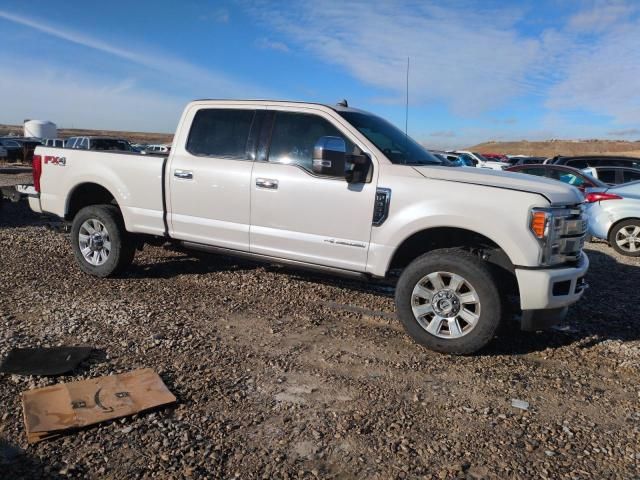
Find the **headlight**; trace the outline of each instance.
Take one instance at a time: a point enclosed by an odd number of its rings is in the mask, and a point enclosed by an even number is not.
[[[530,218],[530,230],[541,245],[540,265],[549,266],[579,260],[583,246],[587,229],[587,220],[580,206],[566,208],[536,208],[531,211]]]

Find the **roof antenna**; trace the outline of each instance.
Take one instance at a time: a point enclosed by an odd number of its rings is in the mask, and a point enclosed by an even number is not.
[[[410,57],[407,57],[406,80],[406,98],[405,121],[405,136],[408,137],[408,117],[409,95],[409,73],[410,61]]]
[[[337,106],[348,108],[348,103],[346,99],[344,99],[337,103]]]
[[[405,149],[408,150],[408,118],[409,96],[409,74],[410,58],[408,55],[407,59],[406,78],[406,94],[405,117]],[[407,159],[405,155],[405,164],[408,159]]]

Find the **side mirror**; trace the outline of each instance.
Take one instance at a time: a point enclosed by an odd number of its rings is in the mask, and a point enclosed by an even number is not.
[[[312,171],[317,174],[338,177],[345,177],[346,169],[346,143],[344,139],[340,137],[328,136],[324,136],[319,139],[314,146],[312,166]]]

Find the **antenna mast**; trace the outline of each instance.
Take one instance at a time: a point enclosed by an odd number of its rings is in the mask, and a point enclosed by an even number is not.
[[[406,99],[405,120],[405,136],[408,137],[408,116],[409,94],[409,73],[410,61],[410,57],[407,57],[406,79]]]

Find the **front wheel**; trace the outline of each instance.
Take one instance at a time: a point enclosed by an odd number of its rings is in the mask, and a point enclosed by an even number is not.
[[[397,284],[395,298],[397,314],[407,333],[418,343],[434,351],[453,354],[469,354],[481,349],[491,341],[501,321],[502,311],[500,294],[493,275],[487,263],[467,251],[456,249],[443,249],[433,251],[423,255],[412,262],[402,273]]]
[[[609,235],[609,242],[616,252],[626,256],[636,257],[640,256],[640,219],[633,219],[629,220],[623,221],[613,226]]]
[[[135,253],[135,247],[124,227],[124,223],[117,207],[113,205],[93,205],[81,209],[74,218],[71,231],[72,246],[75,257],[80,267],[84,272],[97,277],[108,277],[116,275],[129,266],[133,260]]]

